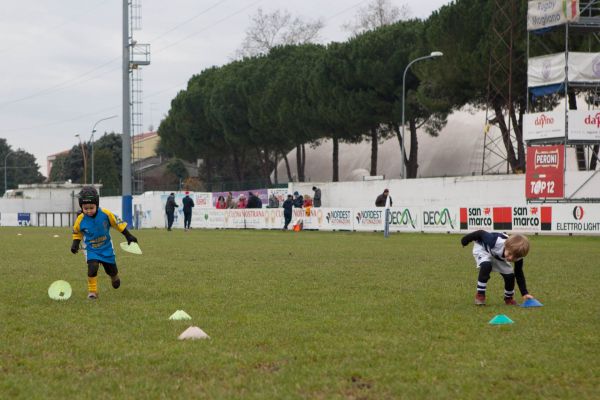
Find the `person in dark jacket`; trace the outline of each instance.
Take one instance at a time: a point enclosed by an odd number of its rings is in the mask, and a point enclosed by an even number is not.
[[[375,206],[378,207],[385,207],[387,198],[389,197],[390,202],[390,208],[392,205],[392,200],[391,196],[389,196],[389,191],[386,187],[382,194],[378,195],[375,202]]]
[[[184,218],[184,228],[186,231],[191,228],[192,209],[195,205],[193,199],[189,197],[189,192],[186,192],[186,196],[182,199]]]
[[[291,221],[292,217],[292,210],[294,206],[294,201],[292,195],[288,194],[287,198],[283,203],[284,215],[284,219],[285,221],[283,229],[286,230],[288,229],[288,226]]]
[[[295,191],[294,194],[293,202],[293,206],[296,208],[302,208],[304,204],[304,200],[303,196],[298,193],[300,192]]]
[[[167,225],[168,231],[171,231],[172,226],[174,221],[174,217],[175,207],[179,207],[177,203],[176,205],[175,198],[175,194],[171,192],[167,199],[165,207],[165,211],[167,216]]]
[[[313,202],[313,207],[317,208],[320,207],[321,207],[321,189],[315,186],[311,189],[314,191]]]
[[[248,208],[257,209],[262,208],[262,202],[260,198],[255,194],[252,192],[248,192],[249,196],[248,201],[246,208]]]

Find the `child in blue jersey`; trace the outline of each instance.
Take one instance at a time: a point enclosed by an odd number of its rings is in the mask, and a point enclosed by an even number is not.
[[[530,245],[528,239],[521,234],[507,235],[502,233],[479,230],[461,237],[462,247],[467,246],[470,242],[474,242],[473,253],[479,271],[475,301],[475,305],[485,305],[487,283],[492,271],[500,273],[504,279],[504,302],[508,305],[517,305],[514,296],[515,277],[524,300],[534,298],[528,293],[523,268],[523,258],[528,254]],[[514,270],[510,263],[514,263]]]
[[[127,223],[121,220],[110,211],[99,207],[99,195],[94,187],[83,187],[79,194],[79,204],[82,210],[75,221],[73,228],[73,239],[71,251],[74,255],[78,252],[81,240],[84,240],[83,248],[88,267],[88,299],[94,299],[98,298],[97,277],[99,265],[102,264],[106,272],[111,278],[113,288],[118,289],[120,284],[113,246],[109,231],[111,226],[116,229],[124,235],[128,243],[138,241],[127,229]]]

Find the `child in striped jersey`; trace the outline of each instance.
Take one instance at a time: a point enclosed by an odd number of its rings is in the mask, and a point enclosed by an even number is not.
[[[473,253],[479,271],[475,301],[475,305],[485,305],[487,284],[492,271],[500,273],[504,279],[504,302],[508,305],[517,305],[514,296],[515,278],[524,300],[532,298],[527,289],[523,268],[523,258],[528,254],[530,246],[529,241],[525,236],[519,234],[509,235],[502,233],[479,230],[461,237],[462,247],[467,246],[470,242],[474,242]],[[510,262],[514,263],[514,269]]]

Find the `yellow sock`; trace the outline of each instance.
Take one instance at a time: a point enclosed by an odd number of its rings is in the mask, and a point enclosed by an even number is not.
[[[97,277],[88,277],[88,292],[92,292],[97,293]]]

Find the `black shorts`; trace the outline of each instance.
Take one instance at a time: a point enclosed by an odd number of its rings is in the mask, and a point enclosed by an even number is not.
[[[96,276],[99,268],[100,263],[104,268],[105,272],[110,276],[116,276],[118,273],[118,269],[116,264],[109,263],[97,260],[87,260],[88,268],[88,276],[91,277]]]

